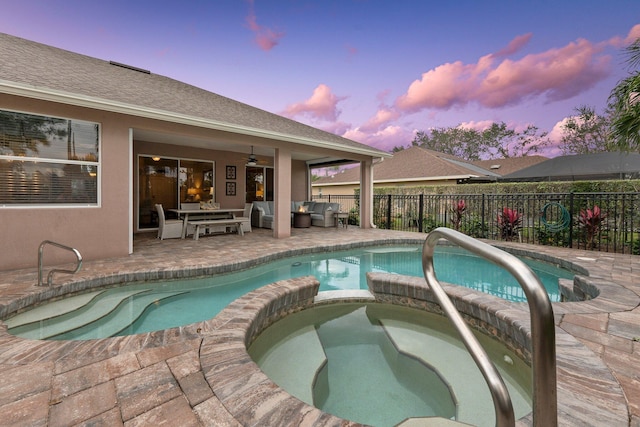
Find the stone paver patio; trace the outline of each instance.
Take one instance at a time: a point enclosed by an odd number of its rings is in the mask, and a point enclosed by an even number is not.
[[[8,334],[5,324],[0,327],[0,425],[51,426],[76,425],[135,426],[148,425],[187,426],[192,425],[231,426],[246,425],[247,421],[234,415],[230,401],[213,392],[221,393],[221,384],[211,384],[212,373],[202,366],[215,366],[215,360],[243,349],[233,348],[237,332],[227,328],[228,339],[221,338],[221,326],[230,319],[223,317],[154,333],[89,341],[41,341],[21,339]],[[255,229],[243,237],[233,234],[193,239],[160,241],[149,235],[137,235],[132,256],[115,259],[85,262],[81,271],[75,276],[55,275],[53,288],[36,288],[37,274],[36,268],[0,273],[0,316],[39,301],[95,286],[116,284],[133,280],[190,276],[232,270],[262,263],[285,253],[314,251],[319,247],[357,246],[369,242],[401,243],[424,240],[424,235],[382,230],[350,229],[294,229],[291,239],[273,240],[270,230]],[[626,410],[624,426],[640,427],[640,257],[634,256],[538,247],[500,242],[502,246],[547,253],[582,266],[590,271],[590,278],[598,281],[605,290],[601,296],[587,302],[554,303],[556,324],[581,343],[608,368],[622,393],[611,392],[611,406],[622,405]],[[270,419],[272,425],[344,425],[340,419],[299,406],[298,412]],[[293,399],[280,389],[262,385],[260,398],[274,408]],[[572,372],[559,363],[559,378],[572,378]],[[560,425],[585,425],[568,419],[559,414]],[[601,402],[608,391],[603,385],[602,395],[593,396]],[[591,381],[575,374],[572,382]],[[224,314],[241,316],[243,308],[238,308],[237,314]]]

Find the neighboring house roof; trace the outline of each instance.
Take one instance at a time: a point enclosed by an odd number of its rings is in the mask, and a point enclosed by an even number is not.
[[[388,153],[248,105],[176,80],[135,68],[75,53],[5,34],[0,34],[0,93],[11,94],[151,118],[290,142],[317,147],[331,148],[378,157],[389,157]]]
[[[640,178],[640,153],[603,152],[590,154],[560,156],[504,176],[500,181],[542,181],[565,180],[622,179],[635,179]]]
[[[412,182],[421,181],[452,180],[463,180],[476,177],[490,177],[495,179],[499,175],[453,156],[416,146],[395,152],[392,158],[385,160],[374,165],[373,172],[374,183]],[[360,183],[360,170],[357,166],[328,177],[323,177],[313,182],[314,186],[343,185]]]
[[[536,155],[531,156],[513,157],[497,159],[474,161],[473,164],[493,172],[502,176],[510,174],[520,170],[548,160],[547,157]]]

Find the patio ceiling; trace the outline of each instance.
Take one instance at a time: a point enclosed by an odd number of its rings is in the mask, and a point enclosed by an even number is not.
[[[181,135],[178,137],[174,134],[165,133],[143,129],[134,129],[133,136],[135,140],[141,140],[153,143],[168,144],[239,153],[245,156],[249,156],[252,146],[250,143],[242,144],[243,143],[225,141],[221,138],[200,138],[192,136]],[[353,162],[357,162],[357,159],[347,159],[344,157],[328,155],[310,151],[305,151],[303,146],[296,145],[296,151],[292,151],[292,159],[306,162],[310,164],[341,164]],[[253,145],[253,151],[256,156],[274,157],[275,148],[270,146],[262,145]]]

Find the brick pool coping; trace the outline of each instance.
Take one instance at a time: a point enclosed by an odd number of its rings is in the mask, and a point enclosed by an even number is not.
[[[140,335],[79,342],[32,341],[10,336],[3,325],[0,334],[0,407],[5,422],[12,424],[66,425],[76,423],[107,423],[111,425],[145,425],[161,419],[183,425],[245,425],[245,420],[234,417],[229,409],[252,403],[250,397],[261,397],[253,413],[288,426],[295,417],[306,422],[313,419],[320,425],[339,425],[338,420],[311,407],[300,407],[301,402],[278,389],[259,371],[244,372],[246,383],[258,386],[246,400],[224,400],[222,387],[231,385],[213,377],[224,357],[246,352],[248,316],[264,303],[256,301],[240,307],[231,305],[213,319],[179,328]],[[633,325],[638,316],[638,284],[633,282],[639,271],[637,257],[499,243],[513,251],[529,251],[535,254],[554,254],[589,271],[589,280],[602,292],[597,298],[583,302],[553,303],[557,327],[559,401],[561,405],[560,425],[584,425],[584,421],[607,420],[606,425],[639,425],[633,398],[638,391],[633,365],[638,359],[637,332]],[[114,284],[140,276],[183,277],[227,267],[224,262],[188,263],[178,261],[179,266],[172,265],[167,256],[154,258],[154,251],[141,250],[126,260],[119,260],[117,274],[112,261],[92,262],[86,274],[49,290],[32,286],[33,271],[10,272],[1,276],[0,309],[7,313],[25,305],[27,299],[33,302],[90,287]],[[335,232],[321,233],[328,241],[324,247],[335,249],[381,241],[385,244],[421,243],[425,235],[349,229],[340,236]],[[303,232],[300,238],[284,246],[274,239],[268,258],[298,250],[307,253],[319,248],[311,233]],[[496,311],[497,318],[514,316],[517,329],[526,328],[526,304],[510,303]],[[453,292],[476,307],[495,307],[496,301],[463,288],[454,287]],[[308,287],[313,278],[303,278],[276,284],[282,289],[267,291],[271,298],[295,294],[301,282]],[[242,355],[243,363],[235,365],[227,359],[225,374],[239,375],[253,364]],[[255,257],[235,256],[232,269],[243,263],[257,262]],[[174,257],[178,242],[161,247]],[[270,407],[287,407],[289,412],[269,412]],[[158,259],[167,260],[160,272],[155,274]],[[421,279],[397,277],[407,281],[406,286]],[[136,255],[151,259],[138,258],[128,267],[127,262]]]

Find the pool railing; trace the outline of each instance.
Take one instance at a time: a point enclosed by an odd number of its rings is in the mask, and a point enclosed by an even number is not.
[[[494,404],[496,419],[496,427],[515,426],[513,406],[506,386],[497,369],[466,323],[457,309],[436,278],[434,263],[434,252],[439,240],[443,238],[469,251],[490,261],[506,270],[517,279],[527,298],[531,319],[532,343],[533,409],[533,424],[537,427],[557,427],[557,391],[555,337],[555,327],[552,307],[547,292],[538,278],[527,265],[515,256],[449,228],[441,227],[430,232],[423,246],[422,263],[425,279],[441,307],[461,336],[466,347],[479,368],[489,387]]]

